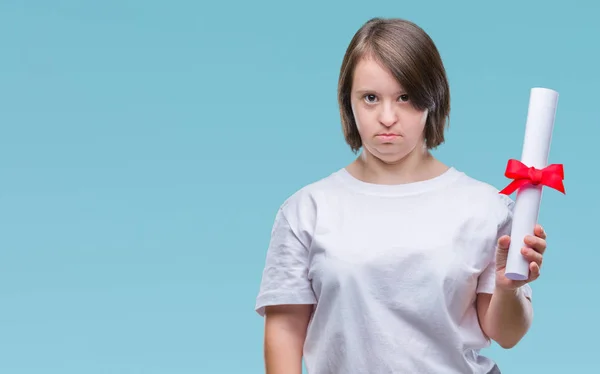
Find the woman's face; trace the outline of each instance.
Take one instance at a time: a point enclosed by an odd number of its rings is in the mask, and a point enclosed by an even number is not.
[[[364,151],[368,152],[385,163],[393,164],[403,159],[417,148],[421,148],[424,144],[424,130],[427,117],[427,110],[418,110],[412,104],[410,98],[390,72],[372,58],[362,58],[355,68],[351,96],[352,108],[355,120],[362,142]]]

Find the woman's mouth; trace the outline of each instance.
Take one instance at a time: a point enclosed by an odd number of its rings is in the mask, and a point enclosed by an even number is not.
[[[377,137],[383,140],[392,140],[398,137],[399,135],[392,133],[385,133],[381,134],[378,134]]]

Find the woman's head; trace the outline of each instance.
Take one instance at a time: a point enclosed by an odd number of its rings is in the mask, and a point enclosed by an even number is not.
[[[363,25],[353,37],[344,57],[339,77],[338,98],[344,135],[352,150],[356,152],[362,147],[384,161],[394,161],[405,156],[418,146],[424,145],[430,150],[444,142],[444,132],[450,110],[450,95],[445,70],[436,46],[430,38],[420,27],[406,20],[374,18]]]

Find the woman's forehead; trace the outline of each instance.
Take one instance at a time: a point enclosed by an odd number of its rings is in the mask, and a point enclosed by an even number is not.
[[[353,89],[357,91],[371,90],[394,91],[392,92],[402,91],[403,88],[391,72],[381,64],[374,59],[370,58],[362,58],[357,63],[353,76]]]

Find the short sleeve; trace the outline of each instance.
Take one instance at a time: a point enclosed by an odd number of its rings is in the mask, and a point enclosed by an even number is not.
[[[484,293],[493,294],[495,289],[496,265],[496,246],[499,238],[505,235],[510,235],[512,224],[512,220],[514,205],[514,201],[504,195],[500,195],[504,200],[507,211],[502,222],[498,227],[497,234],[493,243],[493,249],[490,253],[487,266],[478,278],[478,283],[476,291],[478,293]],[[532,290],[529,284],[526,284],[519,289],[524,295],[530,299],[532,298]]]
[[[266,307],[272,305],[295,304],[316,304],[316,298],[310,281],[308,277],[308,249],[299,238],[285,216],[281,208],[276,216],[272,231],[259,291],[256,301],[255,310],[259,315],[264,316]]]

